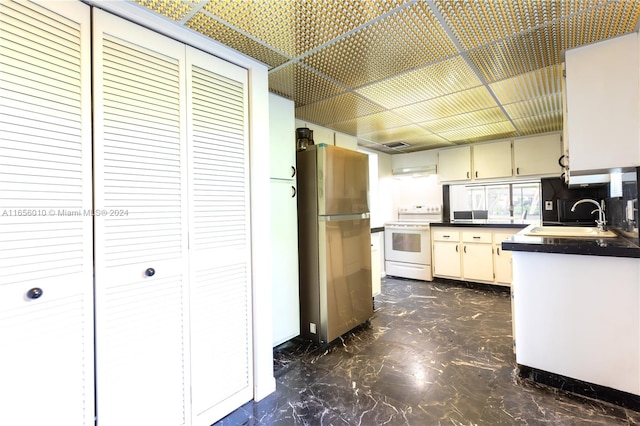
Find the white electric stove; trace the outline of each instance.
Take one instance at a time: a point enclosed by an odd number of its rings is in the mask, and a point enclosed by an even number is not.
[[[398,221],[385,223],[385,273],[390,276],[416,279],[428,281],[433,280],[431,265],[430,223],[442,221],[442,210],[440,205],[414,205],[398,209]]]

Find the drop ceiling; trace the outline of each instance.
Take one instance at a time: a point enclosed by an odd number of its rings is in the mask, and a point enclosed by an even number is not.
[[[555,0],[537,1],[486,0],[465,1],[364,0],[135,0],[134,2],[159,14],[179,25],[200,33],[266,64],[269,68],[269,90],[295,101],[296,118],[357,137],[359,145],[387,153],[407,152],[557,131],[562,130],[562,54],[564,50],[637,31],[640,1]],[[400,148],[388,148],[383,144],[403,142]]]

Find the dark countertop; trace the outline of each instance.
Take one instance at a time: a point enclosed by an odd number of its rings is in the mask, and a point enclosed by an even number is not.
[[[474,227],[497,228],[507,228],[522,229],[529,225],[532,222],[528,222],[520,220],[505,221],[487,220],[478,219],[476,220],[462,220],[446,222],[434,222],[430,223],[430,227]]]
[[[610,238],[557,238],[530,236],[523,235],[527,230],[525,229],[502,242],[502,249],[505,250],[528,252],[570,254],[621,257],[640,258],[640,247],[634,242],[624,237]]]

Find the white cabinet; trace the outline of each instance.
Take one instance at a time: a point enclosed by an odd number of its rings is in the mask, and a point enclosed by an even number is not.
[[[296,148],[295,123],[295,113],[294,102],[274,94],[270,92],[269,99],[270,172],[270,178],[287,179],[295,179],[295,164],[296,160],[295,156]]]
[[[562,144],[560,134],[555,133],[546,135],[517,139],[513,142],[514,171],[516,176],[543,175],[550,175],[559,176],[562,172],[562,168],[559,163],[559,159],[562,154]]]
[[[503,240],[518,232],[518,229],[489,228],[479,227],[432,227],[432,255],[433,275],[446,278],[503,285],[509,286],[512,280],[511,275],[511,252],[502,250],[500,246]]]
[[[299,287],[298,288],[297,203],[295,181],[271,179],[271,214],[272,246],[271,254],[272,260],[272,295],[273,317],[273,346],[276,346],[300,334]]]
[[[382,231],[377,233],[371,233],[371,257],[372,291],[372,296],[376,296],[381,294],[381,246],[382,248],[381,238],[384,234]]]
[[[479,230],[467,230],[462,233],[462,263],[463,279],[470,281],[492,282],[494,278],[493,263],[493,259],[492,236],[491,232]]]
[[[433,242],[432,249],[432,253],[433,275],[450,278],[459,279],[462,277],[460,241],[460,235],[459,231],[451,228],[433,228],[431,233]]]
[[[567,118],[567,141],[569,148],[569,165],[571,172],[606,170],[619,167],[635,167],[640,165],[640,70],[638,34],[635,32],[627,35],[565,51]]]
[[[276,346],[300,334],[298,254],[297,201],[296,193],[295,160],[296,151],[295,132],[294,102],[270,93],[269,98],[270,149],[271,163],[271,219],[272,249],[270,254],[272,269],[272,304],[273,308],[272,333],[272,345]]]
[[[91,72],[90,7],[79,2],[48,2],[43,6],[30,2],[3,1],[0,6],[0,152],[0,248],[0,340],[2,346],[0,368],[0,424],[15,426],[49,425],[53,426],[94,425],[93,249],[91,147]]]
[[[517,232],[513,231],[511,232],[496,232],[493,234],[494,254],[494,266],[495,280],[496,284],[505,285],[510,285],[512,281],[512,258],[511,251],[503,251],[500,243],[515,234]]]
[[[461,147],[442,149],[438,151],[438,174],[440,182],[459,181],[468,180],[472,178],[471,171],[471,146],[461,146]]]
[[[479,179],[512,177],[512,166],[511,141],[499,141],[489,143],[473,144],[473,179]]]

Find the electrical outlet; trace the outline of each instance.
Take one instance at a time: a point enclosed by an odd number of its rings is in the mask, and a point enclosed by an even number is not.
[[[552,211],[553,209],[553,202],[549,200],[545,201],[545,210],[548,211]]]
[[[316,334],[316,324],[314,323],[310,323],[309,327],[310,329],[310,333],[312,334]]]

